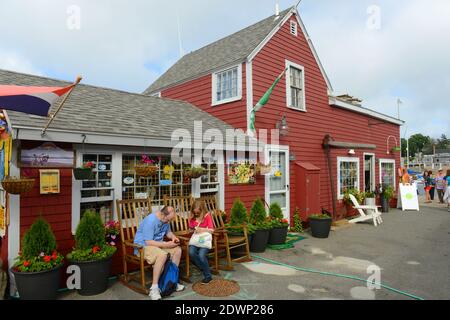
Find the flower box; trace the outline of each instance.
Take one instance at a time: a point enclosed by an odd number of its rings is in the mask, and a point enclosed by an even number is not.
[[[143,164],[139,164],[135,165],[134,169],[137,176],[146,177],[148,177],[155,176],[157,172],[158,168],[159,167],[155,165]]]
[[[33,187],[35,182],[35,179],[20,178],[5,178],[2,182],[2,186],[5,191],[11,194],[19,194],[26,193],[32,190]]]

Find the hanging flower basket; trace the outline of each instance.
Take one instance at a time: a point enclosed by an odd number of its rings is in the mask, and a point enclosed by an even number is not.
[[[93,171],[92,168],[77,168],[73,169],[74,178],[77,180],[93,180],[95,176]]]
[[[11,194],[19,194],[26,193],[32,190],[33,187],[36,179],[22,178],[13,177],[9,178],[10,177],[6,178],[2,181],[2,186],[5,191]]]
[[[258,163],[256,167],[256,170],[257,174],[264,175],[270,174],[272,170],[272,166],[269,164],[267,165]]]
[[[195,166],[191,168],[186,170],[184,175],[192,179],[197,179],[201,177],[205,174],[205,170],[203,167],[199,166]]]
[[[391,150],[392,153],[401,152],[401,147],[393,147]]]
[[[155,165],[143,164],[138,164],[136,165],[135,165],[134,169],[137,176],[146,177],[150,177],[156,175],[158,168],[159,167]]]

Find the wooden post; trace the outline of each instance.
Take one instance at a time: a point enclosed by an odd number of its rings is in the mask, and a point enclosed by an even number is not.
[[[42,131],[41,135],[43,136],[45,135],[48,128],[53,121],[58,112],[61,110],[65,102],[66,102],[76,85],[79,84],[82,79],[82,77],[81,76],[77,76],[77,78],[73,85],[72,89],[68,92],[61,103],[57,109],[54,113],[50,115],[50,118],[46,125]]]

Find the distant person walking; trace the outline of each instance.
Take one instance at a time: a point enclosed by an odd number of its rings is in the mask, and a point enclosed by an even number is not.
[[[431,180],[431,182],[430,197],[431,201],[434,201],[435,191],[435,178],[432,171],[428,171],[428,174]]]
[[[446,190],[446,186],[447,186],[444,174],[442,169],[440,169],[435,179],[435,187],[438,195],[439,201],[442,204],[444,204],[444,195]]]
[[[430,191],[432,188],[432,181],[430,176],[429,175],[428,171],[425,171],[423,174],[424,181],[425,187],[425,197],[426,195],[425,203],[431,203]]]

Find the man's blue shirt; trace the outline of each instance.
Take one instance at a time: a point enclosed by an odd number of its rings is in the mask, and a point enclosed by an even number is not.
[[[161,242],[159,241],[163,241],[165,235],[171,231],[169,223],[164,223],[158,219],[156,213],[152,213],[145,218],[140,224],[138,228],[134,239],[134,243],[145,247],[145,241],[149,241],[151,240]],[[135,249],[135,254],[137,251]]]

